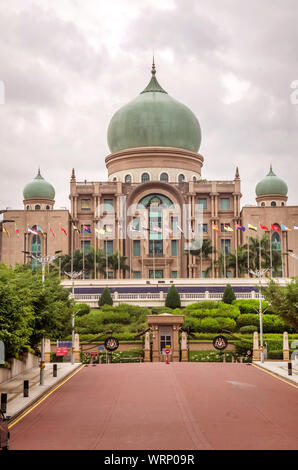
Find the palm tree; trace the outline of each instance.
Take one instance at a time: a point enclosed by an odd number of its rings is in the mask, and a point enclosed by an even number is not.
[[[212,253],[215,253],[215,249],[212,247],[212,243],[211,239],[203,239],[203,242],[201,248],[197,249],[191,249],[190,251],[192,255],[196,256],[201,260],[210,261],[210,255],[212,255]],[[207,278],[212,268],[212,264],[210,264],[205,271],[206,275]]]
[[[120,271],[124,274],[126,270],[130,269],[129,265],[126,264],[126,260],[127,258],[128,257],[119,255],[119,252],[116,250],[114,253],[108,256],[108,265],[114,272],[114,278],[116,278],[116,274],[118,269],[120,268]]]

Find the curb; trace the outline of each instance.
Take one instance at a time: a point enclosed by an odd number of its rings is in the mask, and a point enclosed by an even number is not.
[[[19,410],[12,415],[10,420],[8,421],[8,425],[11,426],[14,424],[15,420],[21,416],[29,409],[35,404],[37,403],[44,397],[52,391],[58,386],[65,380],[71,376],[74,372],[78,372],[79,368],[83,368],[83,364],[82,363],[78,363],[77,367],[76,367],[68,373],[62,377],[58,379],[55,383],[50,386],[42,391],[28,402]]]
[[[298,388],[298,384],[295,383],[295,382],[288,378],[278,374],[278,373],[271,371],[265,368],[254,363],[252,363],[253,366],[262,371],[269,374],[270,375],[292,386],[295,388]]]

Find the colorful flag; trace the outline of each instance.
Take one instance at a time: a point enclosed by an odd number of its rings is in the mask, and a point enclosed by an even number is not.
[[[233,231],[232,227],[228,226],[229,225],[224,225],[224,230],[226,231],[233,232]]]
[[[271,224],[271,230],[275,231],[279,231],[280,229],[277,225]]]
[[[41,227],[37,225],[36,227],[37,231],[41,232],[42,234],[43,232],[43,231]]]
[[[72,225],[73,229],[76,231],[80,233],[80,231],[78,227],[76,227],[73,223]]]
[[[286,231],[290,231],[292,230],[283,224],[281,224],[281,229]]]
[[[61,226],[60,225],[60,230],[63,231],[66,236],[67,236],[67,231]]]
[[[217,226],[213,224],[212,227],[213,230],[216,230],[216,232],[219,232],[219,230]]]
[[[18,239],[19,238],[20,232],[18,228],[17,227],[16,225],[15,227],[15,231],[17,235]]]
[[[161,233],[162,231],[163,230],[159,227],[153,227],[153,230],[158,232]]]
[[[3,224],[3,231],[8,235],[6,236],[10,237],[10,233],[9,232],[5,227]]]
[[[89,233],[91,233],[91,231],[90,227],[89,227],[85,225],[83,225],[83,230]]]
[[[257,227],[254,226],[250,224],[248,224],[248,228],[251,230],[257,231]]]
[[[298,225],[294,224],[294,230],[298,230]]]
[[[55,234],[52,228],[51,227],[50,225],[49,229],[55,239]]]
[[[105,230],[103,229],[101,229],[95,228],[95,231],[100,234],[105,234]]]
[[[106,232],[110,232],[109,233],[113,232],[113,230],[111,226],[107,225],[106,228]]]
[[[245,227],[241,225],[237,224],[236,229],[240,230],[245,231]]]
[[[34,233],[32,234],[38,235],[38,231],[32,228],[28,227],[28,232],[30,233]]]
[[[260,228],[263,230],[269,230],[269,228],[267,226],[260,224]]]

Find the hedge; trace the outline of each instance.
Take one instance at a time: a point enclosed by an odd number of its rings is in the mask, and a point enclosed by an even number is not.
[[[255,333],[253,332],[258,331],[258,327],[254,325],[246,325],[248,326],[243,326],[240,328],[240,332],[245,334],[246,333]]]
[[[255,299],[248,299],[246,300],[234,300],[232,304],[233,305],[238,307],[240,311],[241,314],[252,313],[256,313],[255,310],[259,311],[259,300]],[[272,314],[273,312],[269,310],[267,301],[262,300],[261,302],[263,313],[266,308],[266,314]]]

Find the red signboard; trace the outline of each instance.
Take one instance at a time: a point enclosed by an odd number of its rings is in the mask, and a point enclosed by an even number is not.
[[[68,348],[66,347],[56,347],[56,356],[67,356],[68,354]]]

